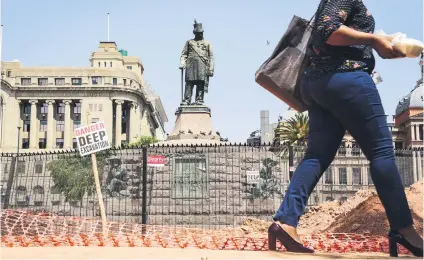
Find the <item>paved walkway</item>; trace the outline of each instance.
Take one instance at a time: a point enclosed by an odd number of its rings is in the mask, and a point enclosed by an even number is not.
[[[264,251],[260,252],[256,251],[241,251],[219,250],[203,250],[192,248],[179,249],[173,248],[148,248],[126,247],[46,247],[9,248],[2,247],[0,257],[5,260],[8,259],[182,259],[186,260],[191,259],[201,260],[226,259],[259,259],[263,260],[272,259],[361,259],[389,259],[387,254],[316,254],[310,255]],[[413,259],[408,256],[403,256],[402,258]]]

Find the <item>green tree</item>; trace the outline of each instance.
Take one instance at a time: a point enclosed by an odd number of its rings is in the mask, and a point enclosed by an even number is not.
[[[141,136],[135,141],[129,144],[129,147],[139,147],[145,145],[149,145],[155,143],[157,143],[159,141],[156,137],[152,136]]]
[[[54,183],[54,187],[64,195],[66,202],[79,202],[82,206],[82,200],[85,194],[92,195],[95,190],[95,185],[90,156],[78,157],[67,157],[52,161],[47,164],[47,168],[51,173],[52,179]],[[106,162],[108,152],[103,152],[97,153],[97,160],[100,181]]]
[[[280,121],[276,129],[274,130],[275,134],[274,143],[275,146],[284,145],[278,149],[274,148],[274,152],[275,151],[281,152],[282,156],[288,156],[288,146],[303,146],[307,144],[308,133],[309,127],[309,118],[307,114],[297,113],[295,116],[285,121]]]

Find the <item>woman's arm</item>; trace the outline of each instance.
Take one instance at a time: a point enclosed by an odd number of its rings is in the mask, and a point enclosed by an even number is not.
[[[330,35],[326,43],[330,45],[341,46],[364,45],[373,46],[376,39],[375,35],[371,33],[368,33],[360,32],[343,25],[342,24],[339,28]]]

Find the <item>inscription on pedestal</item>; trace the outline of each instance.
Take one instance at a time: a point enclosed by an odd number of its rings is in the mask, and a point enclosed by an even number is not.
[[[172,190],[172,198],[177,199],[201,199],[209,197],[208,166],[207,160],[204,155],[188,155],[186,156],[178,157],[174,158],[174,168],[171,188]]]

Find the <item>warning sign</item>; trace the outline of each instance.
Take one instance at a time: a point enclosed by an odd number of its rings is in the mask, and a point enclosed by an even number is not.
[[[247,184],[259,184],[260,182],[260,175],[259,171],[247,171],[246,174],[246,178]]]
[[[98,122],[74,130],[75,136],[77,140],[77,145],[81,156],[83,156],[98,152],[103,150],[110,149],[110,145],[104,124],[103,122]]]
[[[158,167],[163,167],[165,165],[166,161],[166,160],[165,156],[161,155],[149,155],[147,159],[147,166]]]

